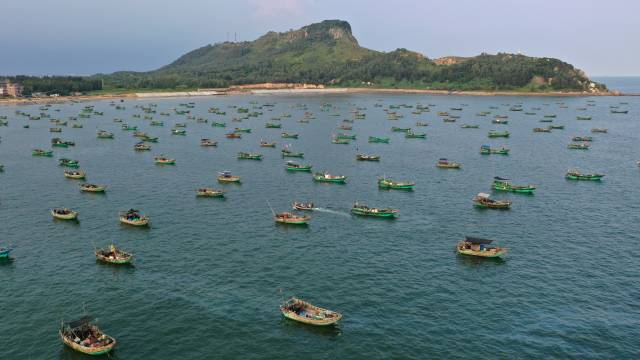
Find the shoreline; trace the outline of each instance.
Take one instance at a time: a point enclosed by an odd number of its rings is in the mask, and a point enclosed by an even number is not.
[[[597,93],[575,92],[526,92],[504,91],[461,91],[414,89],[359,88],[286,89],[261,89],[257,88],[244,90],[222,89],[214,91],[155,92],[132,93],[68,96],[33,98],[12,98],[0,99],[0,105],[29,105],[95,101],[104,100],[140,99],[211,96],[250,95],[292,95],[311,94],[315,95],[322,94],[418,94],[448,96],[482,96],[489,97],[493,96],[534,97],[590,97],[613,96],[640,96],[640,94],[632,93],[604,92]]]

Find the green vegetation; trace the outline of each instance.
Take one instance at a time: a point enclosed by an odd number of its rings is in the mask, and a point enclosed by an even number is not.
[[[35,93],[43,93],[48,95],[57,94],[66,96],[75,93],[85,93],[96,90],[102,89],[102,80],[95,78],[76,76],[47,76],[41,77],[18,75],[20,76],[2,77],[10,81],[19,83],[23,85],[23,96],[29,96]]]
[[[270,32],[254,41],[233,43],[227,42],[202,47],[186,54],[170,64],[151,72],[118,72],[111,74],[98,74],[88,78],[67,77],[63,78],[44,78],[31,84],[25,83],[33,91],[56,92],[63,94],[74,91],[102,91],[100,84],[104,81],[104,91],[114,93],[144,89],[170,89],[174,91],[186,91],[196,88],[221,88],[237,85],[263,83],[310,83],[346,87],[404,88],[454,90],[505,90],[526,92],[535,91],[577,91],[590,90],[594,85],[597,90],[605,90],[604,85],[594,84],[579,70],[567,63],[554,58],[535,58],[522,55],[500,53],[496,55],[483,54],[469,58],[449,58],[444,61],[434,61],[418,53],[403,49],[399,49],[387,53],[375,51],[361,47],[352,34],[349,23],[338,20],[329,20],[282,33]],[[45,86],[45,79],[56,79],[59,84],[64,79],[75,80],[63,86]]]

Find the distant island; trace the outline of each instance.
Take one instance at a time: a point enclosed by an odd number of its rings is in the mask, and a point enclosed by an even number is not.
[[[64,95],[97,92],[121,92],[159,89],[186,90],[201,88],[210,89],[261,83],[313,84],[328,87],[387,89],[411,89],[457,91],[479,91],[537,93],[552,92],[607,93],[606,87],[589,79],[582,71],[559,59],[533,57],[517,54],[500,53],[495,55],[483,54],[473,57],[449,57],[430,59],[422,54],[405,49],[399,49],[389,52],[381,52],[361,47],[352,33],[350,23],[339,20],[326,20],[302,28],[281,33],[269,32],[254,41],[226,42],[205,46],[185,54],[172,63],[153,71],[145,72],[125,71],[81,77],[31,77],[27,76],[7,77],[9,81],[22,83],[24,94],[43,93]]]

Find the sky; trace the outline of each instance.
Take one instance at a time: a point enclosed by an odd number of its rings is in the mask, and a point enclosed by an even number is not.
[[[381,51],[405,48],[422,53],[430,58],[452,55],[471,56],[486,52],[521,52],[526,55],[559,58],[583,70],[590,76],[611,76],[640,75],[640,0],[448,0],[444,1],[418,0],[370,1],[362,0],[228,0],[0,0],[0,23],[3,29],[0,39],[0,74],[59,75],[67,74],[80,75],[112,72],[122,70],[147,71],[168,64],[183,54],[199,47],[237,37],[238,41],[253,40],[270,30],[282,32],[327,19],[339,19],[348,21],[361,46]]]

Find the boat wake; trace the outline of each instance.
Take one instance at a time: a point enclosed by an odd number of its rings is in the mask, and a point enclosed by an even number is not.
[[[338,211],[330,209],[320,207],[316,207],[312,209],[315,211],[321,212],[334,214],[344,216],[349,216],[349,213],[347,213],[343,211]]]

